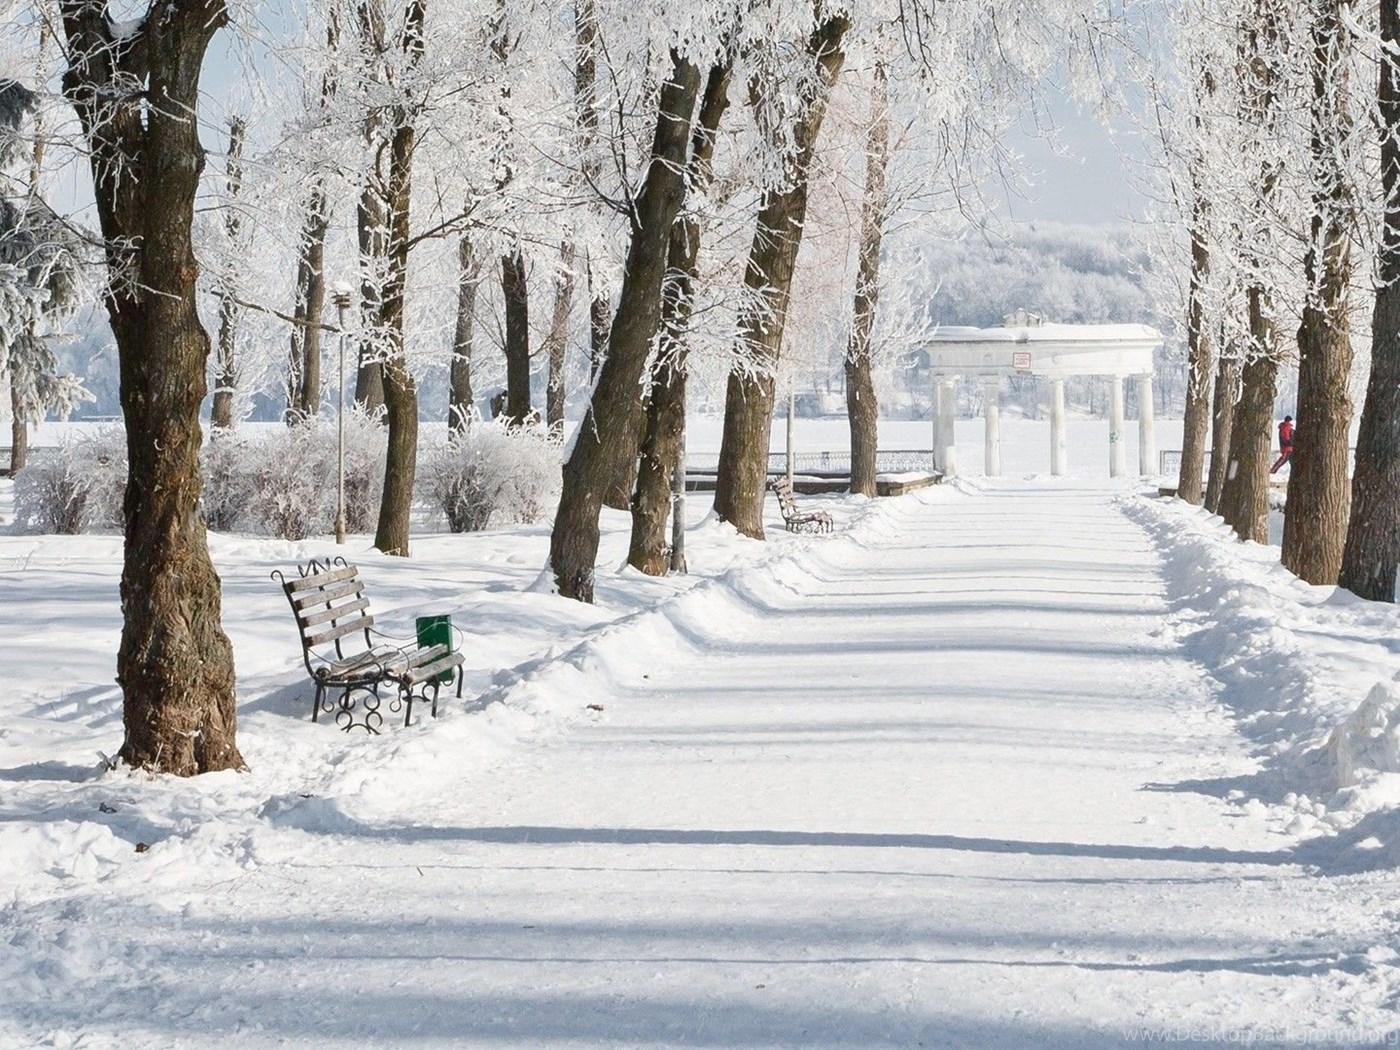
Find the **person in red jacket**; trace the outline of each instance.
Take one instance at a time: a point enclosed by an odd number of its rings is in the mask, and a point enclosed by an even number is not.
[[[1284,464],[1288,462],[1294,450],[1295,430],[1291,415],[1286,415],[1278,427],[1278,432],[1280,455],[1270,470],[1271,474],[1276,473]]]

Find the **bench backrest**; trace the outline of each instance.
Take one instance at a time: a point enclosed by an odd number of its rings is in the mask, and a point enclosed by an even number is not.
[[[295,615],[304,652],[309,661],[310,653],[318,646],[333,644],[338,658],[344,658],[341,641],[347,636],[363,630],[367,647],[369,643],[368,631],[375,624],[357,567],[336,559],[333,563],[314,560],[299,568],[300,575],[295,578],[282,578],[280,572],[273,575],[279,578]]]
[[[796,511],[793,489],[791,482],[784,476],[779,476],[769,480],[769,486],[778,498],[782,512],[785,517],[791,517]]]

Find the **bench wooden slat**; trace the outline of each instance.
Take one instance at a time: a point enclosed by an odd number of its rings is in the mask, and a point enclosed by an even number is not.
[[[415,663],[403,676],[410,684],[415,685],[433,678],[460,665],[465,661],[462,653],[446,652],[436,659],[427,663]]]
[[[456,677],[457,697],[461,697],[464,656],[445,644],[427,646],[376,644],[368,635],[375,622],[361,577],[354,565],[324,570],[325,562],[312,561],[305,568],[320,570],[301,574],[298,579],[286,580],[280,571],[272,573],[282,584],[297,623],[307,670],[317,686],[312,711],[313,722],[321,711],[334,714],[338,725],[347,730],[359,727],[376,734],[382,722],[380,703],[388,703],[390,711],[403,710],[405,726],[411,721],[415,702],[430,702],[435,717],[441,684]],[[364,640],[343,647],[340,639],[365,631]],[[338,704],[330,696],[331,689],[339,692]],[[315,651],[334,642],[334,650]]]
[[[353,633],[367,629],[375,624],[374,618],[369,615],[363,615],[348,622],[342,623],[315,634],[304,633],[304,644],[309,648],[329,642]]]
[[[284,585],[289,593],[295,593],[311,587],[318,587],[354,577],[358,571],[356,566],[346,566],[342,568],[312,574],[300,578],[288,580]]]
[[[305,629],[332,620],[348,616],[352,613],[368,608],[369,603],[368,598],[362,596],[357,599],[340,605],[329,608],[317,609],[313,607],[310,611],[297,613],[298,622]]]
[[[332,584],[324,588],[299,594],[292,597],[293,607],[299,611],[309,606],[321,604],[328,604],[336,599],[349,595],[359,595],[363,590],[363,583],[358,578]]]

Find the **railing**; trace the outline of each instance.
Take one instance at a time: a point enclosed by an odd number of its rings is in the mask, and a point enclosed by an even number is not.
[[[1180,470],[1182,453],[1180,449],[1163,449],[1158,452],[1159,464],[1159,473],[1163,475],[1179,475]],[[1210,461],[1210,451],[1204,451],[1203,474],[1208,473]],[[1348,449],[1353,462],[1356,450],[1354,446]],[[1271,450],[1271,455],[1275,454]]]
[[[851,468],[849,450],[796,452],[793,457],[794,474],[849,474]],[[876,457],[876,470],[880,473],[901,473],[930,470],[932,466],[932,452],[927,449],[909,450],[878,450]],[[687,455],[687,472],[700,473],[712,473],[718,469],[718,453]],[[769,452],[767,465],[768,473],[784,473],[787,468],[787,454],[782,452]]]

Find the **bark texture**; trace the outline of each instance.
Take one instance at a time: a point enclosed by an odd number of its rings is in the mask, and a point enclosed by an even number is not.
[[[1400,561],[1400,64],[1400,7],[1392,3],[1380,4],[1380,35],[1391,58],[1381,63],[1378,89],[1381,160],[1385,205],[1383,235],[1378,249],[1380,285],[1376,292],[1372,325],[1372,361],[1357,442],[1352,488],[1353,500],[1339,579],[1340,585],[1367,599],[1394,602],[1397,565]]]
[[[1312,28],[1313,76],[1311,159],[1314,186],[1312,236],[1305,262],[1309,290],[1298,331],[1299,358],[1297,424],[1301,439],[1292,459],[1282,549],[1282,563],[1301,578],[1313,584],[1336,584],[1340,571],[1350,503],[1350,468],[1349,437],[1352,409],[1347,383],[1352,361],[1347,303],[1352,264],[1351,230],[1355,223],[1342,144],[1352,130],[1348,109],[1349,35],[1342,25],[1337,0],[1317,0]]]
[[[331,219],[331,209],[323,175],[318,173],[313,176],[299,238],[288,365],[286,422],[290,427],[302,423],[319,412],[321,384],[321,319],[325,304],[326,289],[324,265],[325,243]],[[335,53],[340,47],[340,16],[338,6],[333,4],[328,12],[326,45],[329,52]],[[323,76],[320,100],[323,111],[337,93],[337,83],[333,68]]]
[[[1222,353],[1217,367],[1212,397],[1211,436],[1211,458],[1205,496],[1205,509],[1218,514],[1226,474],[1230,459],[1235,405],[1240,391],[1241,368],[1238,353]]]
[[[851,458],[851,493],[875,497],[878,447],[878,404],[873,375],[873,331],[878,303],[880,255],[888,204],[886,173],[889,157],[889,117],[888,88],[884,64],[878,61],[874,67],[870,119],[866,142],[866,170],[852,327],[844,361]]]
[[[1266,543],[1268,539],[1268,486],[1274,402],[1277,382],[1277,341],[1265,291],[1257,287],[1249,291],[1249,310],[1253,343],[1251,357],[1242,367],[1240,397],[1235,405],[1231,428],[1229,461],[1226,467],[1218,512],[1240,539]]]
[[[565,376],[569,329],[573,306],[575,279],[573,270],[576,254],[572,241],[565,241],[561,246],[560,256],[561,270],[555,292],[549,329],[542,346],[547,366],[546,401],[545,419],[550,431],[563,432],[566,395]]]
[[[529,303],[528,282],[523,254],[517,248],[501,257],[501,280],[505,306],[506,406],[504,416],[512,423],[521,424],[528,420],[532,411],[530,389]]]
[[[815,63],[815,74],[792,131],[793,152],[787,184],[764,192],[745,276],[746,287],[764,306],[745,310],[740,319],[740,330],[752,367],[736,367],[729,375],[714,507],[717,516],[750,537],[764,539],[763,514],[774,395],[773,371],[780,354],[789,291],[804,225],[808,196],[808,173],[830,92],[844,63],[843,41],[850,24],[845,14],[823,20],[808,40],[808,53]]]
[[[205,394],[210,343],[196,310],[197,265],[191,243],[193,208],[204,158],[194,118],[203,59],[213,35],[228,19],[220,0],[168,0],[147,10],[139,26],[117,37],[104,3],[62,0],[60,8],[70,62],[63,81],[89,146],[95,198],[111,281],[105,303],[118,348],[122,402],[130,465],[123,508],[125,542],[121,583],[123,626],[117,658],[125,737],[119,756],[133,767],[181,775],[243,767],[235,738],[234,664],[231,646],[220,625],[221,593],[198,508],[201,485],[199,410]]]
[[[455,436],[465,432],[474,419],[474,394],[471,377],[476,299],[480,277],[470,233],[466,233],[459,240],[458,267],[458,295],[449,378],[449,403],[448,418],[450,433]]]
[[[1207,428],[1210,421],[1213,356],[1203,294],[1209,276],[1210,262],[1205,230],[1209,209],[1207,203],[1198,197],[1195,203],[1190,231],[1191,245],[1191,268],[1188,309],[1188,371],[1185,401],[1182,453],[1177,492],[1179,498],[1196,505],[1202,502],[1205,487],[1203,478]]]
[[[226,285],[232,281],[231,272],[222,276],[219,296],[219,324],[216,362],[215,389],[211,409],[211,426],[227,429],[234,425],[233,401],[238,379],[236,354],[237,332],[242,309],[236,301],[231,288]],[[240,117],[230,117],[230,128],[226,184],[229,202],[223,219],[230,252],[238,251],[242,217],[236,206],[242,183],[243,152],[247,123]]]
[[[646,574],[660,576],[677,567],[667,551],[667,521],[672,509],[672,485],[684,453],[686,388],[685,335],[689,323],[701,233],[699,217],[691,213],[672,225],[667,245],[667,272],[662,295],[661,340],[646,406],[645,427],[638,462],[628,563]],[[713,153],[718,128],[727,107],[732,65],[728,61],[710,68],[691,142],[688,178],[693,191],[702,191],[711,182]]]
[[[383,189],[382,207],[387,223],[382,287],[378,297],[375,327],[383,336],[381,378],[388,433],[385,475],[374,545],[384,553],[406,557],[410,554],[409,537],[418,441],[418,403],[416,383],[406,359],[403,342],[404,300],[410,242],[411,165],[416,138],[415,116],[408,102],[402,99],[388,111],[388,126],[392,128],[387,147],[387,169],[382,180],[372,180]],[[404,28],[400,46],[411,71],[424,55],[425,0],[409,0],[406,6]]]
[[[563,488],[551,538],[551,566],[560,594],[586,602],[593,601],[595,564],[599,538],[599,517],[604,490],[624,462],[636,459],[641,419],[639,384],[660,319],[661,293],[669,234],[685,196],[684,170],[693,109],[699,92],[700,73],[692,63],[673,52],[671,73],[660,91],[657,120],[646,178],[632,208],[631,237],[618,309],[611,331],[607,357],[600,370],[592,400],[563,473]]]

